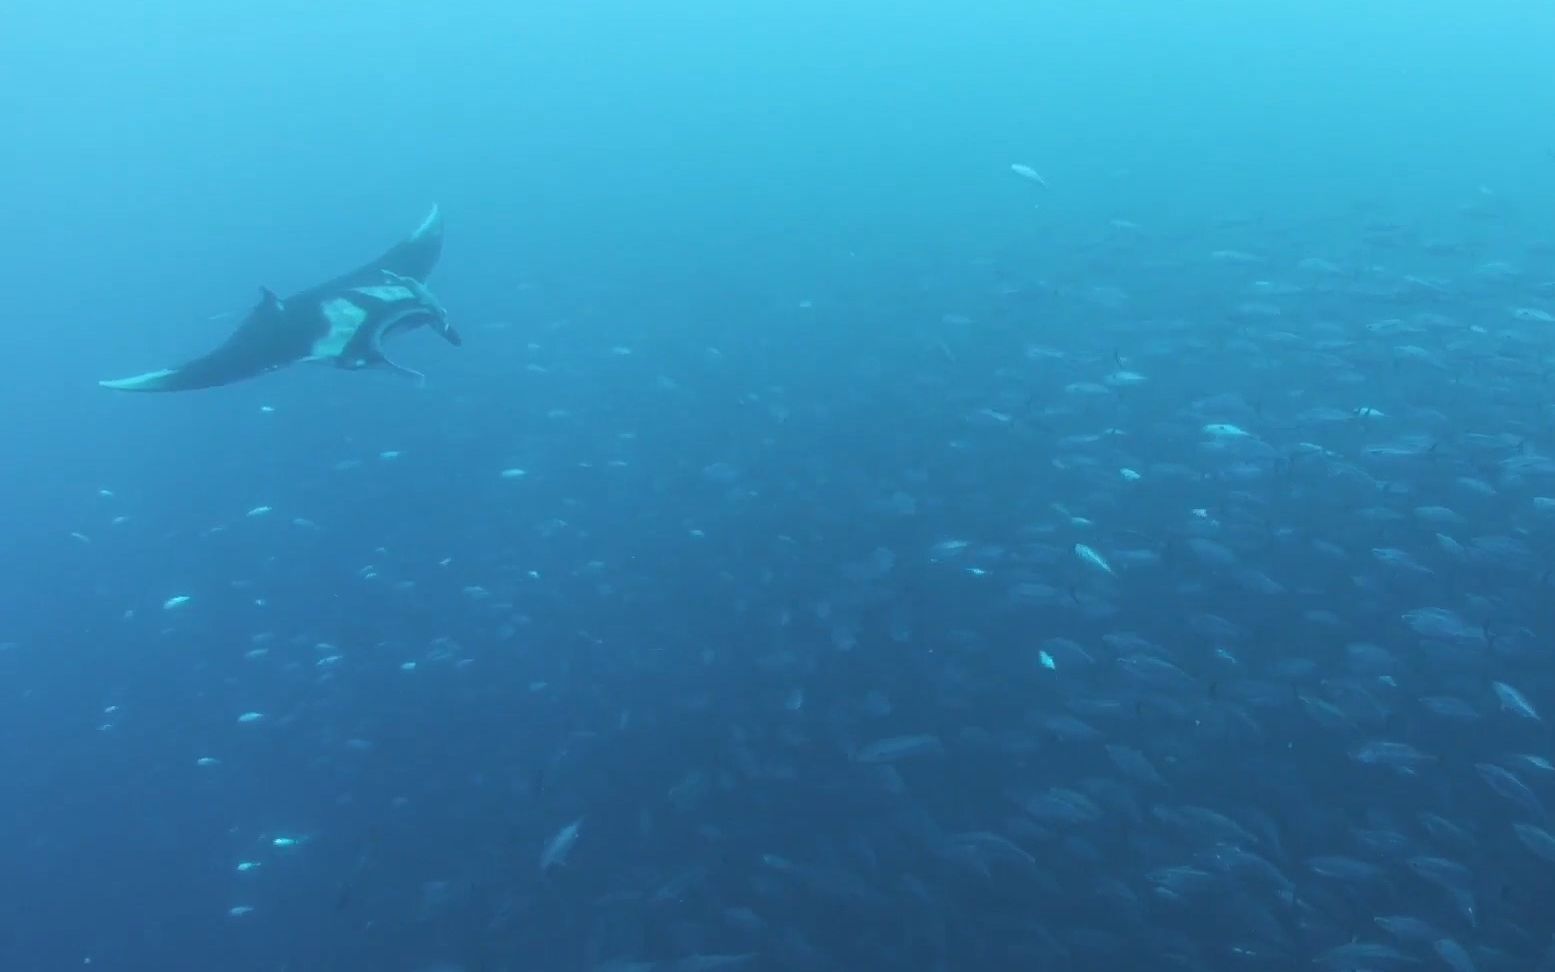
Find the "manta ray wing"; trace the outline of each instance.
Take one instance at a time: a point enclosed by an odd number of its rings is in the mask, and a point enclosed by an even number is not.
[[[347,273],[309,290],[304,293],[319,293],[339,291],[354,287],[373,286],[383,283],[386,273],[424,283],[438,263],[442,250],[444,233],[442,216],[437,206],[433,207],[419,227],[411,234],[373,260]]]
[[[287,326],[287,308],[270,290],[264,290],[260,300],[225,341],[211,352],[177,366],[126,378],[100,381],[102,387],[130,391],[186,391],[220,386],[255,376],[282,366],[306,354],[310,344],[307,336]]]

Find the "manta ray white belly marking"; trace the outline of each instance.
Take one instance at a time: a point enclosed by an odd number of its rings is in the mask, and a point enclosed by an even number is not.
[[[413,299],[417,296],[410,288],[401,286],[371,286],[353,288],[352,292],[381,301],[390,302],[408,301]]]
[[[369,316],[366,309],[345,298],[332,298],[324,302],[320,308],[328,327],[327,333],[313,343],[312,350],[308,360],[331,360],[339,358],[358,333]]]

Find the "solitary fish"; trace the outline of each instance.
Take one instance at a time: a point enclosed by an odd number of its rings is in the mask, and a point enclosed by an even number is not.
[[[890,763],[917,756],[943,753],[943,745],[939,737],[931,734],[917,734],[890,737],[877,740],[862,747],[854,754],[855,762],[871,764]]]
[[[564,865],[580,835],[582,817],[563,827],[546,842],[539,859],[539,866],[542,873],[553,867]]]
[[[346,274],[283,299],[269,289],[262,289],[260,300],[223,344],[205,355],[181,365],[130,377],[99,382],[103,387],[129,391],[183,391],[220,386],[255,377],[301,361],[321,362],[345,369],[385,368],[422,382],[424,375],[391,362],[382,349],[383,340],[425,325],[457,347],[462,341],[444,309],[423,283],[440,257],[443,235],[441,218],[435,207],[415,232],[374,260]]]
[[[1025,179],[1036,183],[1045,189],[1049,186],[1045,180],[1036,170],[1029,166],[1021,163],[1012,163],[1010,167],[1011,171],[1018,176]]]
[[[1536,721],[1541,721],[1539,715],[1532,704],[1515,688],[1503,682],[1498,681],[1493,683],[1493,688],[1498,698],[1502,710],[1511,712],[1520,717]]]
[[[1086,564],[1110,575],[1115,574],[1114,570],[1103,556],[1088,545],[1081,543],[1076,543],[1073,548],[1076,555]]]

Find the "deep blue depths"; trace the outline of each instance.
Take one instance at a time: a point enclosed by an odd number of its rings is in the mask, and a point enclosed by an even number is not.
[[[947,535],[1015,538],[1028,523],[1062,430],[1034,421],[1015,436],[967,422],[1001,371],[1031,342],[1112,353],[1081,314],[1007,300],[1012,286],[1117,287],[1149,294],[1155,316],[1192,316],[1217,279],[1157,273],[1149,257],[1217,248],[1219,217],[1258,214],[1231,242],[1292,258],[1346,248],[1358,204],[1430,231],[1482,182],[1517,196],[1510,238],[1530,240],[1550,224],[1548,11],[1531,4],[1450,28],[1415,8],[1248,13],[1244,5],[1108,5],[1082,13],[995,5],[960,13],[870,5],[825,10],[573,5],[563,10],[245,4],[238,9],[165,3],[120,10],[26,4],[0,46],[6,332],[0,700],[5,968],[407,969],[440,960],[488,968],[574,969],[592,938],[586,903],[612,890],[623,855],[661,880],[698,854],[695,820],[657,821],[645,851],[638,809],[720,755],[714,738],[774,702],[759,657],[826,644],[849,564],[885,548],[899,560],[888,589],[854,604],[862,648],[818,655],[805,707],[818,714],[875,688],[890,691],[907,731],[956,732],[978,692],[913,656],[929,642],[980,651],[1029,637],[1042,618],[921,557]],[[207,343],[262,284],[286,290],[353,264],[410,228],[433,200],[449,214],[449,246],[434,284],[468,336],[457,353],[420,334],[400,353],[433,377],[422,392],[388,378],[299,370],[204,395],[134,398],[97,390],[95,379],[155,367]],[[786,805],[715,794],[696,806],[751,857],[817,829],[802,789]],[[1394,604],[1360,604],[1317,563],[1282,568],[1335,599],[1329,607],[1385,643]],[[1148,225],[1159,242],[1134,265],[1086,258],[1083,246],[1113,217]],[[734,935],[668,926],[646,948],[657,956],[746,949]],[[1176,406],[1207,383],[1257,395],[1258,378],[1196,375],[1189,359],[1150,391]],[[537,848],[579,815],[588,827],[568,870],[538,880]],[[998,797],[973,765],[961,789],[925,797],[944,818]],[[795,759],[824,777],[838,747],[820,714]],[[1037,216],[1008,163],[1034,160],[1057,188]],[[848,939],[825,908],[796,901],[788,921],[823,941]],[[918,517],[873,519],[883,484],[915,483]],[[1237,774],[1180,781],[1205,804],[1237,800]],[[826,813],[888,821],[893,807],[833,793]],[[1116,529],[1149,533],[1178,508],[1134,508]],[[1256,650],[1310,655],[1271,624]],[[1171,617],[1166,601],[1130,604],[1131,618]],[[910,603],[915,651],[890,636]],[[1547,885],[1532,873],[1509,882],[1533,902]],[[1189,447],[1160,441],[1143,453],[1171,460]],[[265,848],[274,835],[301,836],[291,854]],[[982,329],[945,328],[948,312],[969,314]],[[1257,607],[1226,609],[1257,630]]]

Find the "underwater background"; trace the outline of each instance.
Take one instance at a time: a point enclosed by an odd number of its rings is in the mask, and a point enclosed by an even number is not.
[[[6,306],[0,492],[0,969],[469,972],[792,970],[1555,970],[1555,587],[1555,6],[1531,2],[794,2],[363,3],[13,0],[0,15],[0,254]],[[394,352],[429,381],[305,365],[209,392],[126,396],[95,384],[204,352],[266,288],[290,293],[358,264],[411,231],[434,203],[447,219],[447,250],[430,282],[465,336],[457,351],[425,331],[397,339]]]

